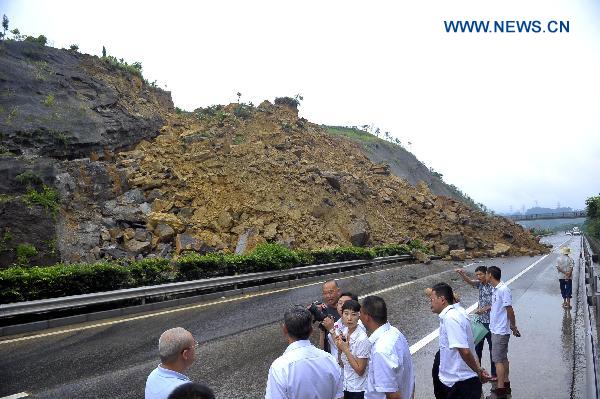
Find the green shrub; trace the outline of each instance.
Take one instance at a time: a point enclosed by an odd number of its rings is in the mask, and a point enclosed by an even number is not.
[[[59,204],[58,202],[59,196],[58,191],[43,184],[42,190],[39,192],[32,188],[30,188],[24,198],[25,203],[31,206],[35,204],[39,205],[45,208],[45,210],[55,216],[59,208]]]
[[[34,267],[28,268],[16,266],[0,271],[0,303],[4,303],[27,300],[32,300],[75,295],[164,283],[172,280],[173,270],[167,259],[147,259],[127,265],[121,265],[116,263],[102,262],[91,264],[61,264],[45,267]]]
[[[245,266],[246,270],[238,270],[241,272],[255,272],[273,270],[283,270],[296,267],[300,264],[300,258],[296,252],[289,249],[278,244],[272,243],[265,243],[257,246],[251,253],[246,256]]]
[[[311,251],[311,254],[314,258],[316,264],[339,262],[362,259],[372,259],[376,256],[375,252],[371,249],[360,247],[342,247],[338,248],[315,250]]]
[[[45,106],[50,107],[54,105],[54,101],[55,99],[54,95],[50,94],[48,94],[45,98],[43,102]]]
[[[76,44],[72,44],[71,46],[70,44],[69,50],[77,52],[79,50],[79,46]]]
[[[29,263],[29,259],[37,255],[38,252],[34,245],[29,244],[27,243],[17,245],[16,249],[17,263],[19,265],[26,265]]]
[[[392,256],[398,255],[411,254],[412,248],[407,244],[388,244],[374,247],[373,250],[377,257],[381,257]]]
[[[250,117],[251,115],[251,107],[245,104],[241,103],[236,106],[233,113],[237,117],[242,119],[246,119]]]
[[[200,255],[196,253],[188,253],[176,260],[175,265],[179,272],[182,280],[192,280],[220,276],[234,273],[234,269],[228,269],[227,264],[232,262],[225,259],[231,259],[234,255],[212,254]]]
[[[410,248],[414,250],[418,250],[426,254],[428,254],[430,251],[428,247],[423,244],[420,240],[416,239],[415,240],[411,240],[408,244]]]
[[[30,170],[28,170],[16,176],[15,180],[21,185],[26,186],[30,186],[40,184],[42,183],[42,180],[40,176],[36,173]]]
[[[276,97],[274,102],[276,104],[274,105],[285,106],[295,109],[300,105],[300,101],[297,99],[290,97],[284,96],[286,97]]]
[[[141,62],[133,62],[132,64],[128,64],[123,58],[119,59],[113,56],[108,55],[101,58],[107,64],[121,70],[135,75],[143,79],[142,70],[142,66]]]
[[[39,44],[43,46],[45,46],[47,43],[47,38],[43,35],[39,35],[37,38],[32,36],[26,36],[24,39],[25,42],[30,42]]]

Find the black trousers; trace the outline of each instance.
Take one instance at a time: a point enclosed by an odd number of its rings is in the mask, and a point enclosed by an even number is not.
[[[354,392],[344,391],[344,399],[364,399],[364,392]]]
[[[447,394],[446,399],[480,399],[482,392],[482,385],[478,377],[474,377],[463,381],[459,381],[455,383],[452,387],[445,387]]]
[[[442,383],[439,379],[440,351],[435,354],[432,370],[432,376],[435,399],[480,399],[482,392],[482,385],[478,377],[473,377],[473,378],[455,383],[452,387],[448,387]]]
[[[447,388],[439,379],[440,352],[439,349],[434,357],[434,361],[432,369],[432,378],[434,391],[434,395],[436,399],[447,399]]]

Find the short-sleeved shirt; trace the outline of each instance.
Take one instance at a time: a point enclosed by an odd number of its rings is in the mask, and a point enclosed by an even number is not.
[[[456,382],[466,380],[477,376],[477,374],[467,365],[458,352],[458,348],[469,348],[475,357],[475,350],[470,322],[465,312],[461,312],[456,306],[449,305],[439,314],[440,322],[439,338],[440,356],[439,379],[445,386],[452,387]]]
[[[171,392],[180,385],[190,382],[189,378],[182,374],[175,371],[164,368],[159,365],[159,366],[150,373],[147,379],[145,389],[145,399],[167,399]]]
[[[492,306],[490,314],[490,330],[493,334],[504,335],[510,335],[511,332],[509,324],[507,312],[505,307],[512,306],[512,292],[504,282],[500,282],[493,290],[492,299]]]
[[[343,397],[343,378],[341,369],[331,354],[315,347],[307,340],[299,340],[290,344],[282,355],[273,362],[269,370],[265,399],[335,399]]]
[[[338,359],[338,350],[332,335],[331,333],[327,333],[326,338],[328,345],[330,350],[329,351],[335,359]],[[340,333],[347,334],[348,329],[343,322],[343,319],[340,317],[334,324],[333,329],[335,329],[336,333]],[[358,327],[362,329],[366,332],[365,327],[359,319],[358,323]]]
[[[357,374],[350,364],[346,355],[342,352],[341,357],[344,366],[343,370],[344,382],[344,391],[353,392],[363,392],[366,390],[368,371],[366,369],[362,376]],[[350,351],[355,358],[368,359],[369,357],[371,348],[371,344],[368,338],[365,328],[360,323],[350,337],[349,344]],[[342,330],[342,332],[346,336],[348,332],[348,329],[345,325]]]
[[[400,392],[403,398],[411,398],[415,384],[415,379],[412,359],[407,341],[403,334],[396,328],[386,323],[373,332],[369,338],[371,345],[371,349],[370,358],[368,366],[367,389],[365,393],[365,399],[385,399],[385,392]]]
[[[478,305],[481,308],[492,305],[492,296],[493,288],[491,284],[485,284],[478,282],[473,286],[479,290]],[[485,313],[478,315],[478,318],[481,323],[490,323],[490,311],[485,312]]]
[[[573,260],[567,255],[560,255],[557,261],[557,267],[563,270],[567,271],[573,267]],[[557,269],[559,279],[569,279],[573,278],[571,276],[567,277],[566,277],[565,273],[564,273]]]

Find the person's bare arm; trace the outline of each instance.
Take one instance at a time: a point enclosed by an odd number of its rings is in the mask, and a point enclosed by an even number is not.
[[[358,375],[362,376],[366,369],[368,362],[368,358],[359,358],[354,356],[351,352],[348,343],[342,339],[342,335],[336,337],[336,345],[339,349],[339,353],[343,352],[346,356],[350,365],[355,371]]]
[[[516,320],[513,308],[511,305],[504,307],[506,308],[508,320],[509,320],[510,328],[514,336],[518,337],[522,336],[518,329],[516,325]]]
[[[454,270],[459,274],[464,281],[473,287],[479,281],[477,280],[473,280],[469,278],[466,274],[463,269],[458,268]]]
[[[490,377],[488,373],[482,368],[481,368],[479,363],[469,348],[457,348],[460,355],[463,360],[478,376],[482,382],[488,381]]]

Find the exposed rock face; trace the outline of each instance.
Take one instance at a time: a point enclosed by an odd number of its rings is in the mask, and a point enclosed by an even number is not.
[[[109,157],[116,151],[133,146],[143,139],[156,136],[164,121],[162,114],[173,108],[169,93],[148,86],[137,76],[116,70],[96,57],[25,42],[3,42],[3,53],[0,59],[0,68],[3,94],[0,99],[3,110],[0,126],[2,145],[5,151],[21,155],[37,155],[49,157],[70,159],[87,157],[94,152],[102,157]]]
[[[266,101],[256,108],[236,104],[196,111],[193,115],[174,115],[169,94],[147,86],[139,77],[113,69],[95,57],[23,43],[9,43],[0,62],[0,82],[7,85],[9,96],[0,97],[0,105],[11,114],[0,113],[2,138],[0,168],[0,267],[14,263],[16,245],[30,242],[39,250],[32,263],[92,261],[104,257],[168,256],[191,250],[200,252],[221,251],[244,253],[263,242],[277,242],[292,248],[316,248],[353,245],[365,246],[421,239],[437,254],[461,260],[471,256],[530,255],[547,251],[536,239],[513,222],[484,214],[450,198],[435,196],[424,183],[414,186],[368,159],[356,144],[344,138],[329,136],[321,127],[298,117],[295,107],[273,105]],[[59,198],[55,212],[24,200],[29,189],[55,188]],[[427,262],[425,254],[418,254],[420,261]]]

